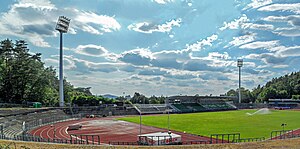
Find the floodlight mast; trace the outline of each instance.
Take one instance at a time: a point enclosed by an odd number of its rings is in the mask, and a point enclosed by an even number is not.
[[[237,61],[237,65],[239,69],[239,90],[238,88],[239,92],[239,103],[241,103],[241,68],[243,65],[243,59],[238,59]]]
[[[55,30],[59,31],[60,35],[60,50],[59,67],[59,105],[60,107],[64,107],[64,96],[63,79],[63,33],[67,33],[69,27],[70,21],[70,19],[66,17],[62,16],[61,15],[58,19]]]

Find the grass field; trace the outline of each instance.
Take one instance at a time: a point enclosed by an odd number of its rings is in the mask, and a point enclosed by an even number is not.
[[[263,137],[270,138],[271,131],[276,130],[282,130],[281,124],[286,122],[285,130],[295,129],[300,128],[300,111],[276,110],[270,110],[270,114],[259,114],[249,115],[246,113],[253,113],[258,110],[239,110],[235,111],[215,112],[192,113],[188,114],[170,114],[170,129],[183,132],[195,134],[199,135],[210,136],[210,134],[223,133],[240,133],[242,138],[255,137]],[[146,115],[142,117],[142,124],[144,125],[153,126],[161,128],[168,128],[167,115]],[[120,120],[123,120],[136,123],[139,123],[139,116],[134,117],[130,117],[120,118]]]

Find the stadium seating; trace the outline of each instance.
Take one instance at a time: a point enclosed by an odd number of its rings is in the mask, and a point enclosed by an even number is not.
[[[59,120],[59,117],[66,116],[67,118],[67,116],[62,110],[58,109],[54,110],[51,110],[39,112],[31,111],[34,113],[28,113],[27,109],[22,111],[25,113],[21,113],[19,112],[23,110],[18,110],[13,113],[17,114],[15,113],[19,113],[21,114],[11,116],[1,117],[0,122],[2,125],[4,129],[3,130],[4,135],[9,138],[13,138],[15,135],[19,135],[23,133],[23,122],[25,122],[26,128],[31,127],[29,128],[33,128],[35,125],[38,126],[43,123],[43,124],[49,122],[57,120]],[[55,117],[50,117],[53,116]]]
[[[201,105],[206,108],[207,111],[215,111],[230,110],[234,110],[237,108],[235,107],[234,106],[229,104],[222,100],[204,100],[200,102]]]
[[[168,108],[167,108],[166,104],[135,104],[135,106],[137,109],[139,111],[144,114],[152,114],[165,113]],[[173,110],[172,108],[169,109]]]
[[[90,115],[92,114],[96,116],[101,116],[106,115],[104,116],[113,115],[133,115],[138,114],[138,113],[134,106],[130,105],[123,106],[119,106],[105,105],[106,106],[102,106],[84,107],[76,107],[72,108],[72,112],[70,112],[70,109],[65,109],[65,112],[68,113],[72,113],[77,114],[79,113],[83,115]]]
[[[191,112],[193,112],[193,110],[189,108],[182,104],[172,104],[172,106],[176,107],[179,111],[178,112],[186,113]]]
[[[180,103],[176,104],[172,104],[172,106],[175,106],[178,110],[179,108],[180,112],[184,113],[191,112],[197,112],[206,111],[206,109],[202,106],[197,103]]]
[[[179,103],[173,104],[171,105],[175,107],[175,109],[179,110],[178,112],[186,113],[191,112],[196,112],[213,111],[232,110],[234,110],[237,108],[233,106],[229,104],[228,105],[225,101],[219,100],[204,100],[199,103]]]

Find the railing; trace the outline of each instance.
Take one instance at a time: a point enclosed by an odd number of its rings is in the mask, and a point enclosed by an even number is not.
[[[210,141],[208,140],[188,140],[186,141],[182,141],[182,145],[187,145],[200,144],[210,144]]]
[[[27,131],[35,128],[38,127],[45,125],[52,124],[54,123],[67,121],[72,120],[80,119],[82,118],[81,114],[76,114],[78,115],[66,116],[53,116],[45,118],[37,119],[30,121],[25,122],[25,126],[22,127],[25,127],[25,131]]]
[[[240,138],[240,133],[233,133],[229,134],[211,134],[210,138],[210,142],[211,144],[214,143],[233,143],[235,139],[236,140],[239,140]]]
[[[237,143],[250,142],[255,142],[264,141],[265,139],[265,137],[262,137],[258,138],[242,138],[234,140],[233,143]]]
[[[13,139],[11,140],[24,141],[39,142],[55,143],[66,144],[72,144],[72,141],[69,139],[62,139],[56,138],[52,139],[48,138],[43,138],[35,136],[27,135],[15,135]]]
[[[34,128],[49,124],[71,120],[81,119],[81,115],[74,115],[72,116],[54,116],[43,118],[31,120],[29,121],[24,121],[22,124],[22,120],[15,120],[17,121],[13,123],[9,123],[2,125],[0,125],[0,135],[6,135],[4,136],[8,139],[13,139],[14,136],[17,135],[23,134],[29,130],[34,129]]]
[[[271,138],[269,139],[273,140],[280,139],[284,139],[295,138],[300,137],[300,136],[299,132],[298,134],[294,132],[296,131],[293,130],[275,130],[271,132]]]
[[[73,144],[87,144],[100,145],[100,136],[98,135],[88,135],[74,134],[70,134],[71,142],[73,142]]]
[[[110,140],[109,145],[139,145],[139,143],[137,142],[115,142],[111,141]]]

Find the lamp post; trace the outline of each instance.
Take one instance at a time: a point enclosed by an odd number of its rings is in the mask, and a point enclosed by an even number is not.
[[[239,103],[241,103],[241,68],[243,65],[243,59],[238,59],[237,62],[237,66],[239,69]]]
[[[70,21],[70,19],[63,16],[60,16],[58,19],[55,30],[59,31],[60,35],[60,50],[59,67],[59,105],[60,107],[64,107],[64,96],[63,79],[63,40],[63,33],[67,33],[69,27]]]

